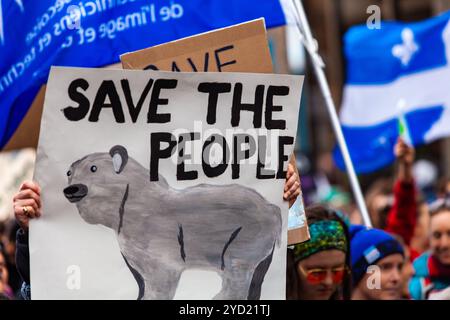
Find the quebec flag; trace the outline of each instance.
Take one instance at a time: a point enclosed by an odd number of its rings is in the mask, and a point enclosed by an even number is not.
[[[399,118],[405,117],[412,145],[420,145],[450,135],[450,11],[442,15],[417,23],[383,22],[380,29],[370,29],[365,25],[351,28],[344,37],[345,56],[347,64],[347,79],[343,94],[343,100],[340,117],[342,127],[356,171],[360,173],[368,173],[394,162],[393,150],[399,133],[398,126]],[[337,166],[343,170],[345,167],[341,153],[336,149],[334,155]]]

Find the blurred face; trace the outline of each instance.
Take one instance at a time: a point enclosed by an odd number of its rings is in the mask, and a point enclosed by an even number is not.
[[[442,189],[439,195],[439,197],[444,197],[447,195],[445,194],[450,194],[450,179],[448,179],[444,185],[443,190]]]
[[[419,214],[413,236],[410,246],[421,252],[427,251],[429,248],[429,243],[430,217],[427,204],[420,204],[418,210]]]
[[[372,198],[369,209],[373,225],[378,228],[382,228],[387,215],[391,207],[392,199],[390,196],[382,194],[378,194]]]
[[[299,297],[303,300],[328,300],[338,288],[341,284],[346,273],[345,262],[346,254],[339,250],[331,249],[333,250],[325,250],[312,255],[297,264],[297,272],[299,276]]]
[[[404,259],[401,254],[392,254],[380,260],[376,265],[379,268],[373,268],[374,272],[367,273],[359,283],[357,288],[358,292],[358,299],[373,300],[396,300],[401,298],[403,285],[402,280],[402,275]]]
[[[430,240],[430,246],[432,251],[434,255],[442,264],[446,265],[450,265],[450,211],[446,210],[448,211],[443,211],[431,217],[430,226],[431,235]]]

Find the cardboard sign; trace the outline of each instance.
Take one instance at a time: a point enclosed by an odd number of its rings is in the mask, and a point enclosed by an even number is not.
[[[303,76],[237,73],[185,73],[52,67],[48,82],[36,161],[35,178],[42,188],[43,217],[33,221],[30,229],[31,285],[33,299],[175,299],[209,298],[224,299],[284,299],[286,260],[288,203],[281,198],[289,157],[294,149]],[[247,107],[253,101],[253,108]]]
[[[310,239],[309,230],[307,226],[307,220],[305,215],[305,211],[302,194],[300,194],[297,198],[293,205],[289,208],[288,223],[288,245],[294,245],[305,241]]]
[[[256,20],[209,32],[171,42],[122,55],[121,60],[124,69],[157,70],[180,72],[240,72],[263,73],[273,73],[273,67],[267,41],[264,19]],[[292,217],[300,217],[289,231],[288,236],[288,244],[290,245],[309,240],[309,234],[303,208],[302,196],[300,194],[300,205],[295,205],[293,209],[296,213]],[[291,155],[291,162],[297,170],[295,156]]]
[[[263,18],[253,21],[205,33],[122,55],[121,60],[124,69],[136,69],[193,72],[241,72],[264,73],[272,73],[272,64],[269,49],[267,43],[266,31]]]

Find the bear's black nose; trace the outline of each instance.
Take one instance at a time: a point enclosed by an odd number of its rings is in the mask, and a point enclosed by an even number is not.
[[[69,201],[73,203],[74,202],[80,201],[82,198],[86,196],[88,192],[88,188],[86,185],[82,184],[74,184],[67,187],[63,190],[64,194]]]

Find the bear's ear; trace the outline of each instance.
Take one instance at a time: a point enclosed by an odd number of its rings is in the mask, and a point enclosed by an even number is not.
[[[109,153],[111,153],[110,154],[112,158],[114,170],[117,173],[121,173],[126,164],[127,164],[128,158],[127,150],[123,146],[117,145],[113,147],[112,147]]]

